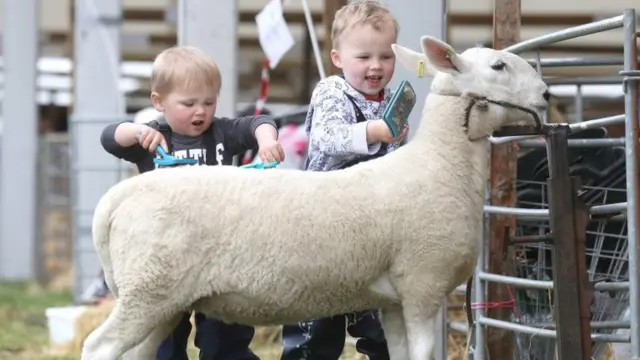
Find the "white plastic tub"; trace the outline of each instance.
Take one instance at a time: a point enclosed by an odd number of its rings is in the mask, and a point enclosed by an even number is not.
[[[86,310],[86,306],[70,306],[66,307],[47,308],[45,311],[49,332],[49,337],[51,345],[56,345],[65,343],[72,340],[75,335],[75,321],[80,314]]]

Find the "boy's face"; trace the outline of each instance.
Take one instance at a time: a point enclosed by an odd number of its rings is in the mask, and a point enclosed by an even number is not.
[[[161,95],[155,92],[151,94],[151,99],[156,110],[163,112],[167,122],[173,131],[179,134],[195,137],[199,136],[210,127],[214,117],[217,104],[217,98],[216,91],[211,89],[205,89],[201,91],[177,90],[164,95]]]
[[[348,83],[363,94],[372,96],[376,96],[390,82],[395,66],[395,56],[390,46],[396,41],[396,32],[391,23],[387,23],[380,31],[376,31],[373,27],[367,24],[357,25],[349,31],[343,33],[340,37],[339,46],[331,52],[332,61],[336,67],[341,68]]]

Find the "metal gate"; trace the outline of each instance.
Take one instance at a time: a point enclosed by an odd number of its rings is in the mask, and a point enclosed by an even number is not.
[[[528,40],[504,49],[514,53],[535,50],[544,45],[619,28],[624,30],[624,59],[540,59],[535,63],[540,71],[546,66],[585,66],[619,64],[625,67],[618,80],[625,88],[625,114],[571,124],[570,128],[576,137],[568,141],[570,162],[569,172],[588,181],[580,189],[580,196],[590,207],[591,220],[587,229],[587,271],[589,280],[594,284],[594,297],[591,306],[591,324],[594,358],[602,358],[605,342],[626,342],[631,344],[632,359],[640,359],[639,288],[638,282],[637,183],[638,150],[636,146],[638,115],[638,83],[635,10],[628,9],[621,15]],[[485,287],[488,282],[504,283],[512,289],[514,310],[511,321],[503,321],[486,317],[483,308],[474,309],[476,324],[474,331],[475,338],[471,347],[473,359],[486,359],[486,353],[483,327],[488,326],[514,331],[517,359],[552,359],[556,357],[556,331],[548,328],[556,326],[552,309],[557,300],[553,298],[553,274],[550,264],[550,245],[540,244],[514,245],[517,256],[517,278],[487,273],[487,235],[479,261],[474,282],[475,303],[485,302]],[[549,175],[547,154],[534,151],[528,153],[530,157],[525,168],[519,159],[518,209],[485,205],[485,214],[500,214],[517,216],[517,234],[532,237],[546,233],[549,227],[549,213],[545,180]],[[596,134],[603,126],[623,123],[626,130],[624,139],[604,139]],[[544,142],[517,137],[493,139],[494,144],[517,140],[521,146],[544,146]],[[600,159],[600,163],[595,165],[575,160],[580,152],[583,159]],[[630,334],[614,334],[614,329],[630,329]],[[581,79],[577,84],[589,83],[589,79]],[[626,315],[630,321],[621,320]]]

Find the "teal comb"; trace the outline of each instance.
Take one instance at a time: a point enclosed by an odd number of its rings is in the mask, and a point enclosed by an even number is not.
[[[406,123],[411,112],[416,102],[416,95],[414,90],[409,82],[405,80],[403,80],[396,89],[383,114],[383,120],[389,128],[393,137],[397,137],[401,132]]]
[[[265,164],[263,163],[256,163],[248,164],[240,166],[242,168],[247,168],[264,169],[273,168],[277,166],[279,164],[275,161]]]

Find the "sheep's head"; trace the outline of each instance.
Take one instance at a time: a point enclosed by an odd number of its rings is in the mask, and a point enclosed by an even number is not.
[[[517,124],[534,124],[534,117],[525,111],[512,107],[495,104],[495,102],[513,105],[527,109],[535,113],[541,118],[548,105],[549,92],[541,77],[529,63],[519,56],[508,52],[486,48],[471,48],[458,55],[450,45],[432,37],[423,35],[421,42],[423,53],[419,53],[395,44],[391,45],[399,62],[411,70],[424,72],[424,76],[434,76],[430,91],[435,94],[475,98],[485,98],[490,101],[479,101],[479,108],[486,112],[485,116],[473,117],[468,125],[470,138],[472,133],[489,135],[504,125]]]

